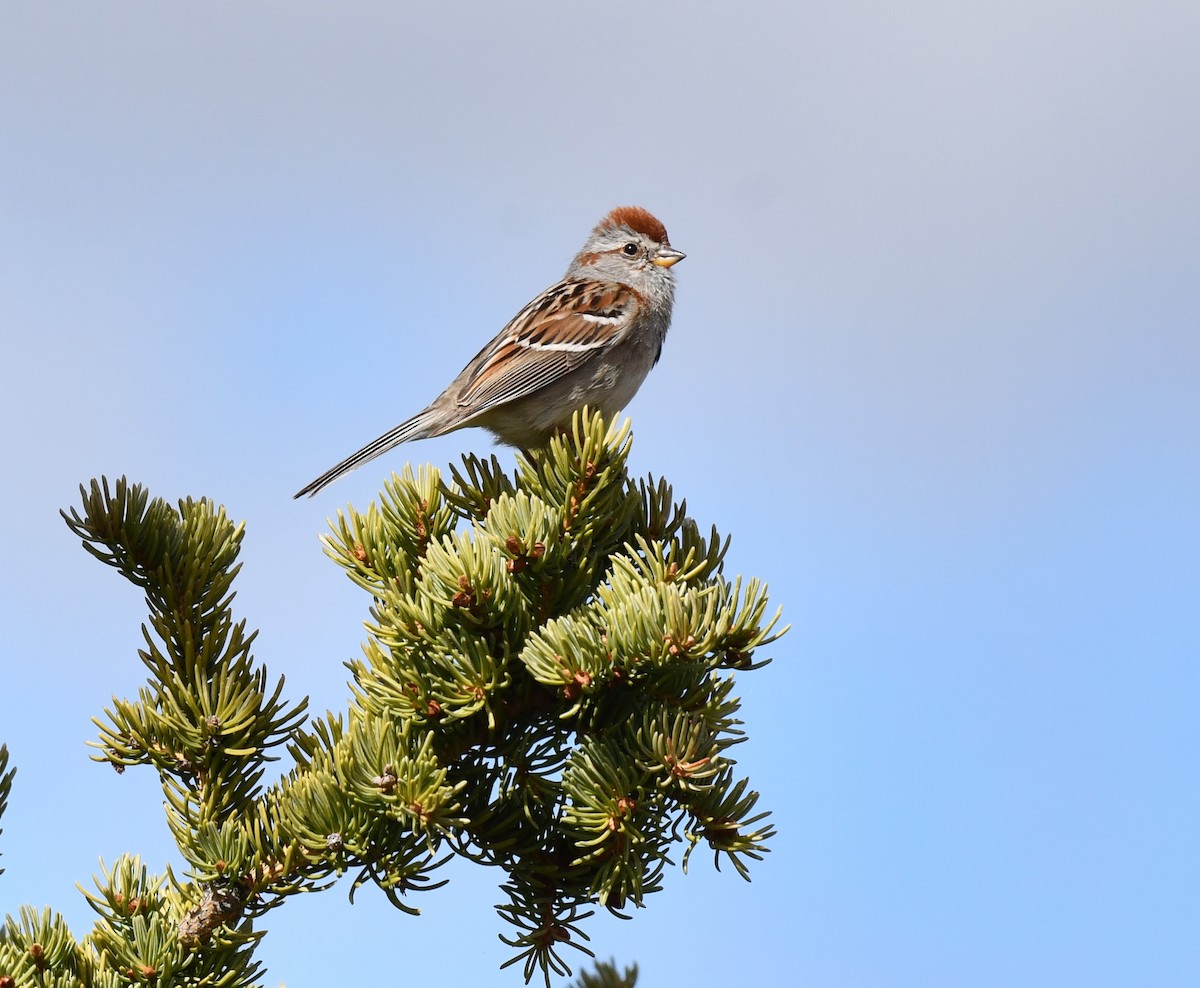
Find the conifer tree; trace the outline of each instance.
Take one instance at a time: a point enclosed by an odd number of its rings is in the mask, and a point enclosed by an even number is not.
[[[87,896],[98,917],[91,932],[77,940],[56,913],[23,908],[0,928],[0,986],[258,985],[263,971],[253,956],[268,913],[296,893],[318,891],[349,875],[350,893],[370,885],[404,913],[416,914],[416,897],[439,886],[436,870],[454,855],[501,869],[506,942],[525,979],[569,974],[564,948],[589,953],[585,923],[597,906],[620,913],[662,887],[673,846],[684,845],[683,865],[701,843],[745,878],[773,832],[747,779],[736,777],[729,748],[743,739],[733,675],[762,667],[754,651],[778,637],[762,584],[722,575],[728,540],[701,531],[663,480],[632,481],[627,472],[630,432],[584,412],[570,434],[518,459],[515,474],[505,474],[496,458],[464,457],[462,468],[404,470],[365,511],[340,511],[324,546],[329,557],[370,597],[362,657],[352,661],[349,705],[306,722],[307,700],[292,702],[251,651],[255,636],[232,609],[243,528],[207,498],[169,503],[122,479],[81,486],[82,504],[62,516],[90,553],[142,589],[149,614],[139,655],[150,676],[136,698],[116,701],[97,722],[96,758],[119,769],[149,765],[162,780],[167,821],[187,869],[153,874],[132,854],[104,867]],[[579,984],[632,984],[637,972],[602,964]],[[287,773],[268,782],[264,772],[283,750],[291,756]],[[0,811],[13,777],[0,747]]]

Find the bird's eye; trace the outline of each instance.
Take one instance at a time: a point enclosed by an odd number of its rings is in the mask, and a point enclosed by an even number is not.
[[[623,250],[624,254],[629,257],[632,257],[637,255],[639,249],[637,244],[633,242],[629,242],[624,245]]]

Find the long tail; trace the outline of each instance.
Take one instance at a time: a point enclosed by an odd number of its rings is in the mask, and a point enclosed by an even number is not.
[[[313,495],[346,473],[410,440],[426,438],[436,433],[431,427],[432,409],[426,409],[380,436],[315,479],[296,493],[293,499]]]

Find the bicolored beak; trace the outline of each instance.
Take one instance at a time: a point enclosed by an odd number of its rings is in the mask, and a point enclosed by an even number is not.
[[[655,257],[653,258],[652,263],[657,266],[669,268],[686,257],[683,252],[668,246],[664,246],[659,248]]]

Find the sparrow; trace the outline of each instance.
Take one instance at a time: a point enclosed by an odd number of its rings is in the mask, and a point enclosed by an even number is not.
[[[659,358],[671,319],[675,282],[672,267],[686,255],[670,245],[665,226],[645,209],[626,205],[612,210],[598,223],[572,261],[563,279],[534,298],[482,349],[432,403],[320,475],[295,494],[296,498],[315,494],[340,476],[408,441],[436,436],[476,425],[490,431],[499,442],[526,450],[544,445],[551,437],[569,427],[572,415],[586,405],[611,417],[629,402]]]

